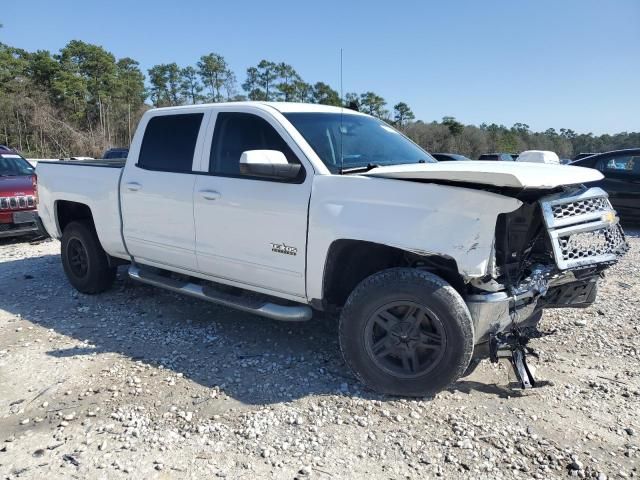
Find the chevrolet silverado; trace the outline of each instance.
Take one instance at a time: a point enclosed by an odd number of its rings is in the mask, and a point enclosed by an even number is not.
[[[522,387],[532,387],[535,381],[524,359],[528,339],[536,336],[543,308],[586,307],[595,301],[598,278],[626,250],[626,240],[605,191],[588,185],[603,178],[597,170],[569,166],[486,161],[439,162],[387,123],[364,114],[336,107],[289,103],[239,102],[153,109],[143,114],[126,160],[38,163],[39,214],[48,233],[61,241],[61,262],[71,284],[79,291],[94,295],[111,287],[119,265],[128,264],[128,276],[138,281],[277,320],[308,321],[316,310],[339,315],[338,338],[345,361],[361,381],[378,392],[412,396],[433,395],[470,371],[479,359],[509,357]]]

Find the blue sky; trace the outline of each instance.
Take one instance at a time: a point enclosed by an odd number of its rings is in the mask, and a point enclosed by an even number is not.
[[[275,1],[137,0],[100,2],[61,0],[7,0],[0,11],[0,41],[29,50],[42,49],[57,51],[73,38],[101,45],[119,57],[128,56],[138,60],[144,69],[158,63],[195,64],[200,55],[213,51],[224,55],[242,82],[246,68],[266,59],[291,63],[308,83],[321,80],[339,88],[339,50],[344,48],[344,92],[372,90],[386,98],[389,105],[406,100],[420,120],[431,121],[450,114],[465,123],[497,122],[509,126],[516,122],[528,123],[535,130],[566,127],[580,132],[609,133],[640,130],[640,0],[402,1]]]

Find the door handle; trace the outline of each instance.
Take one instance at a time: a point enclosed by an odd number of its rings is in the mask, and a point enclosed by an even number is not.
[[[130,182],[126,183],[126,188],[130,191],[137,191],[141,189],[142,187],[143,186],[139,183],[137,182]]]
[[[201,197],[207,200],[216,200],[218,199],[222,196],[219,192],[211,190],[200,190],[199,193]]]

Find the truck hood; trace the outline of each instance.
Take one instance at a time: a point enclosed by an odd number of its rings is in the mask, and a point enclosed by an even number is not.
[[[0,196],[10,196],[29,195],[33,195],[33,185],[32,176],[29,175],[25,176],[12,176],[4,177],[0,176]]]
[[[411,164],[378,167],[362,174],[368,176],[410,180],[427,180],[457,182],[517,188],[552,189],[560,186],[586,183],[600,180],[604,177],[600,172],[594,169],[582,167],[561,165],[496,161],[451,161],[436,163]]]

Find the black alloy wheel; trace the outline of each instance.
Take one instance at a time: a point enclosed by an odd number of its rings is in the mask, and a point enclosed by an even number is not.
[[[446,334],[441,321],[434,313],[424,306],[412,301],[399,301],[384,305],[375,312],[368,321],[365,331],[365,343],[366,349],[372,360],[379,368],[397,377],[408,378],[415,378],[427,373],[437,366],[443,355],[446,348]]]

